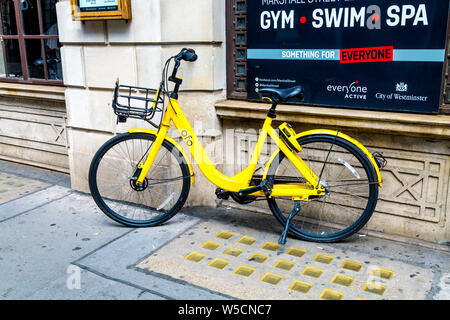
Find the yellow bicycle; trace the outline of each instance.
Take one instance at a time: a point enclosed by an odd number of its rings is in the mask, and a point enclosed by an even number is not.
[[[194,171],[185,152],[175,140],[167,136],[168,131],[174,124],[202,173],[217,187],[216,196],[221,199],[231,198],[243,205],[266,198],[271,211],[285,229],[279,241],[284,245],[288,232],[302,239],[321,242],[333,242],[346,238],[360,230],[368,221],[374,212],[378,197],[378,188],[382,186],[380,170],[387,163],[380,153],[372,154],[356,140],[338,131],[324,130],[314,130],[297,134],[289,124],[284,123],[276,129],[272,126],[278,104],[303,95],[302,86],[286,89],[265,88],[260,90],[261,97],[272,104],[265,121],[249,165],[245,170],[231,177],[225,175],[217,170],[206,153],[178,103],[178,92],[183,80],[176,75],[181,61],[195,62],[198,58],[193,49],[184,49],[178,54],[168,59],[163,68],[162,80],[158,90],[122,85],[117,80],[114,92],[113,108],[119,122],[124,122],[129,118],[142,119],[157,127],[158,131],[146,129],[132,129],[109,140],[99,149],[92,161],[89,173],[89,184],[92,196],[99,207],[107,216],[120,223],[132,227],[147,227],[159,225],[173,217],[184,205],[194,180]],[[269,136],[278,148],[265,166],[263,174],[257,175],[257,165],[265,143]],[[172,74],[168,77],[168,70],[172,59],[174,63]],[[168,81],[175,83],[173,89],[169,91]]]

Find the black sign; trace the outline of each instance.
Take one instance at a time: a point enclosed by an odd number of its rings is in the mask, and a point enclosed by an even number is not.
[[[258,90],[267,87],[286,88],[303,84],[305,91],[303,104],[428,113],[438,113],[442,92],[442,81],[444,66],[447,25],[449,13],[449,0],[396,0],[392,1],[374,0],[253,0],[248,2],[248,40],[247,44],[248,78],[247,92],[249,100],[259,99]]]

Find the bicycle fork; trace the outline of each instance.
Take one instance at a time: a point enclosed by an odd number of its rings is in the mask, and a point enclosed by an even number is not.
[[[135,176],[137,178],[136,185],[140,187],[142,186],[147,175],[164,141],[170,125],[164,124],[163,121],[156,137],[156,138],[151,147],[147,158],[144,163],[140,162],[136,171]]]

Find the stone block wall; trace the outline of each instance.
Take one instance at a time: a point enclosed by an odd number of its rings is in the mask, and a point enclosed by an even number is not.
[[[214,102],[225,98],[225,6],[222,1],[208,0],[181,1],[175,0],[132,0],[132,19],[128,21],[72,21],[69,0],[62,0],[57,5],[58,25],[62,51],[64,79],[66,87],[66,100],[68,119],[70,150],[69,156],[72,185],[75,190],[87,191],[87,175],[91,159],[98,148],[108,139],[117,133],[125,132],[128,128],[139,127],[153,128],[143,121],[133,120],[118,125],[111,107],[112,91],[116,78],[120,78],[120,82],[127,85],[156,88],[161,80],[162,66],[169,57],[176,54],[184,47],[194,48],[200,58],[194,63],[183,63],[178,73],[184,80],[180,95],[180,104],[194,127],[202,127],[206,129],[196,133],[210,143],[220,134],[220,123],[215,113]],[[212,204],[213,198],[201,197],[207,188],[213,195],[214,187],[197,175],[195,186],[191,193],[188,203],[203,204]],[[216,148],[209,148],[212,159],[216,156]],[[172,130],[172,137],[177,137],[177,133]]]
[[[62,43],[63,67],[66,90],[70,169],[72,185],[75,190],[88,192],[87,174],[92,157],[101,145],[115,134],[124,132],[131,127],[152,127],[143,121],[131,120],[124,124],[118,124],[111,108],[112,90],[117,77],[124,84],[156,88],[161,80],[162,66],[166,59],[185,47],[194,48],[200,57],[196,63],[183,63],[179,73],[184,80],[180,97],[180,104],[217,167],[232,176],[244,168],[256,142],[257,134],[269,106],[258,104],[249,107],[247,102],[226,101],[231,105],[221,109],[217,102],[226,98],[225,1],[209,0],[132,0],[132,19],[128,21],[76,22],[71,20],[69,0],[62,0],[57,5],[59,34]],[[350,111],[300,106],[279,107],[279,120],[291,122],[298,132],[309,129],[322,127],[342,130],[358,139],[372,151],[383,151],[389,162],[387,170],[383,172],[384,183],[376,213],[367,228],[382,235],[398,235],[437,243],[450,240],[449,216],[450,202],[449,173],[450,167],[449,116],[426,116],[426,121],[419,115],[393,114],[365,111]],[[215,205],[214,185],[205,179],[194,164],[195,181],[187,205]],[[254,207],[256,211],[271,213],[261,200],[264,209]],[[173,128],[169,134],[177,140],[178,135]],[[225,160],[234,156],[232,163]]]
[[[296,119],[281,115],[273,126],[279,125],[283,121],[291,122],[297,132],[321,128],[339,130],[355,138],[368,148],[370,152],[381,151],[389,163],[381,173],[383,181],[383,186],[380,190],[379,199],[376,210],[365,230],[373,232],[382,237],[388,237],[395,235],[436,243],[442,243],[450,240],[450,142],[446,136],[430,136],[426,134],[412,136],[407,132],[395,134],[388,132],[388,126],[383,130],[367,130],[354,127],[347,127],[342,123],[334,124],[325,120],[321,123],[313,124],[302,123],[309,116],[300,117]],[[226,166],[226,173],[230,175],[245,168],[248,164],[258,138],[257,133],[262,124],[262,119],[250,123],[239,117],[227,115],[223,120],[223,130],[228,133],[224,135],[224,146],[228,146],[227,155],[232,158],[227,162],[235,165]],[[265,201],[251,203],[255,211],[271,213]],[[264,150],[259,164],[263,169],[270,156],[272,147],[268,146]],[[228,204],[234,206],[233,202]]]
[[[17,162],[63,172],[69,172],[69,165],[68,152],[69,148],[64,95],[64,89],[43,86],[2,83],[0,90],[0,159]]]

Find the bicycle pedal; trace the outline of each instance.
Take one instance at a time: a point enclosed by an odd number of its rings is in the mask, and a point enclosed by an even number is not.
[[[215,192],[216,195],[218,199],[227,200],[228,200],[231,194],[230,192],[219,188],[217,188]]]

